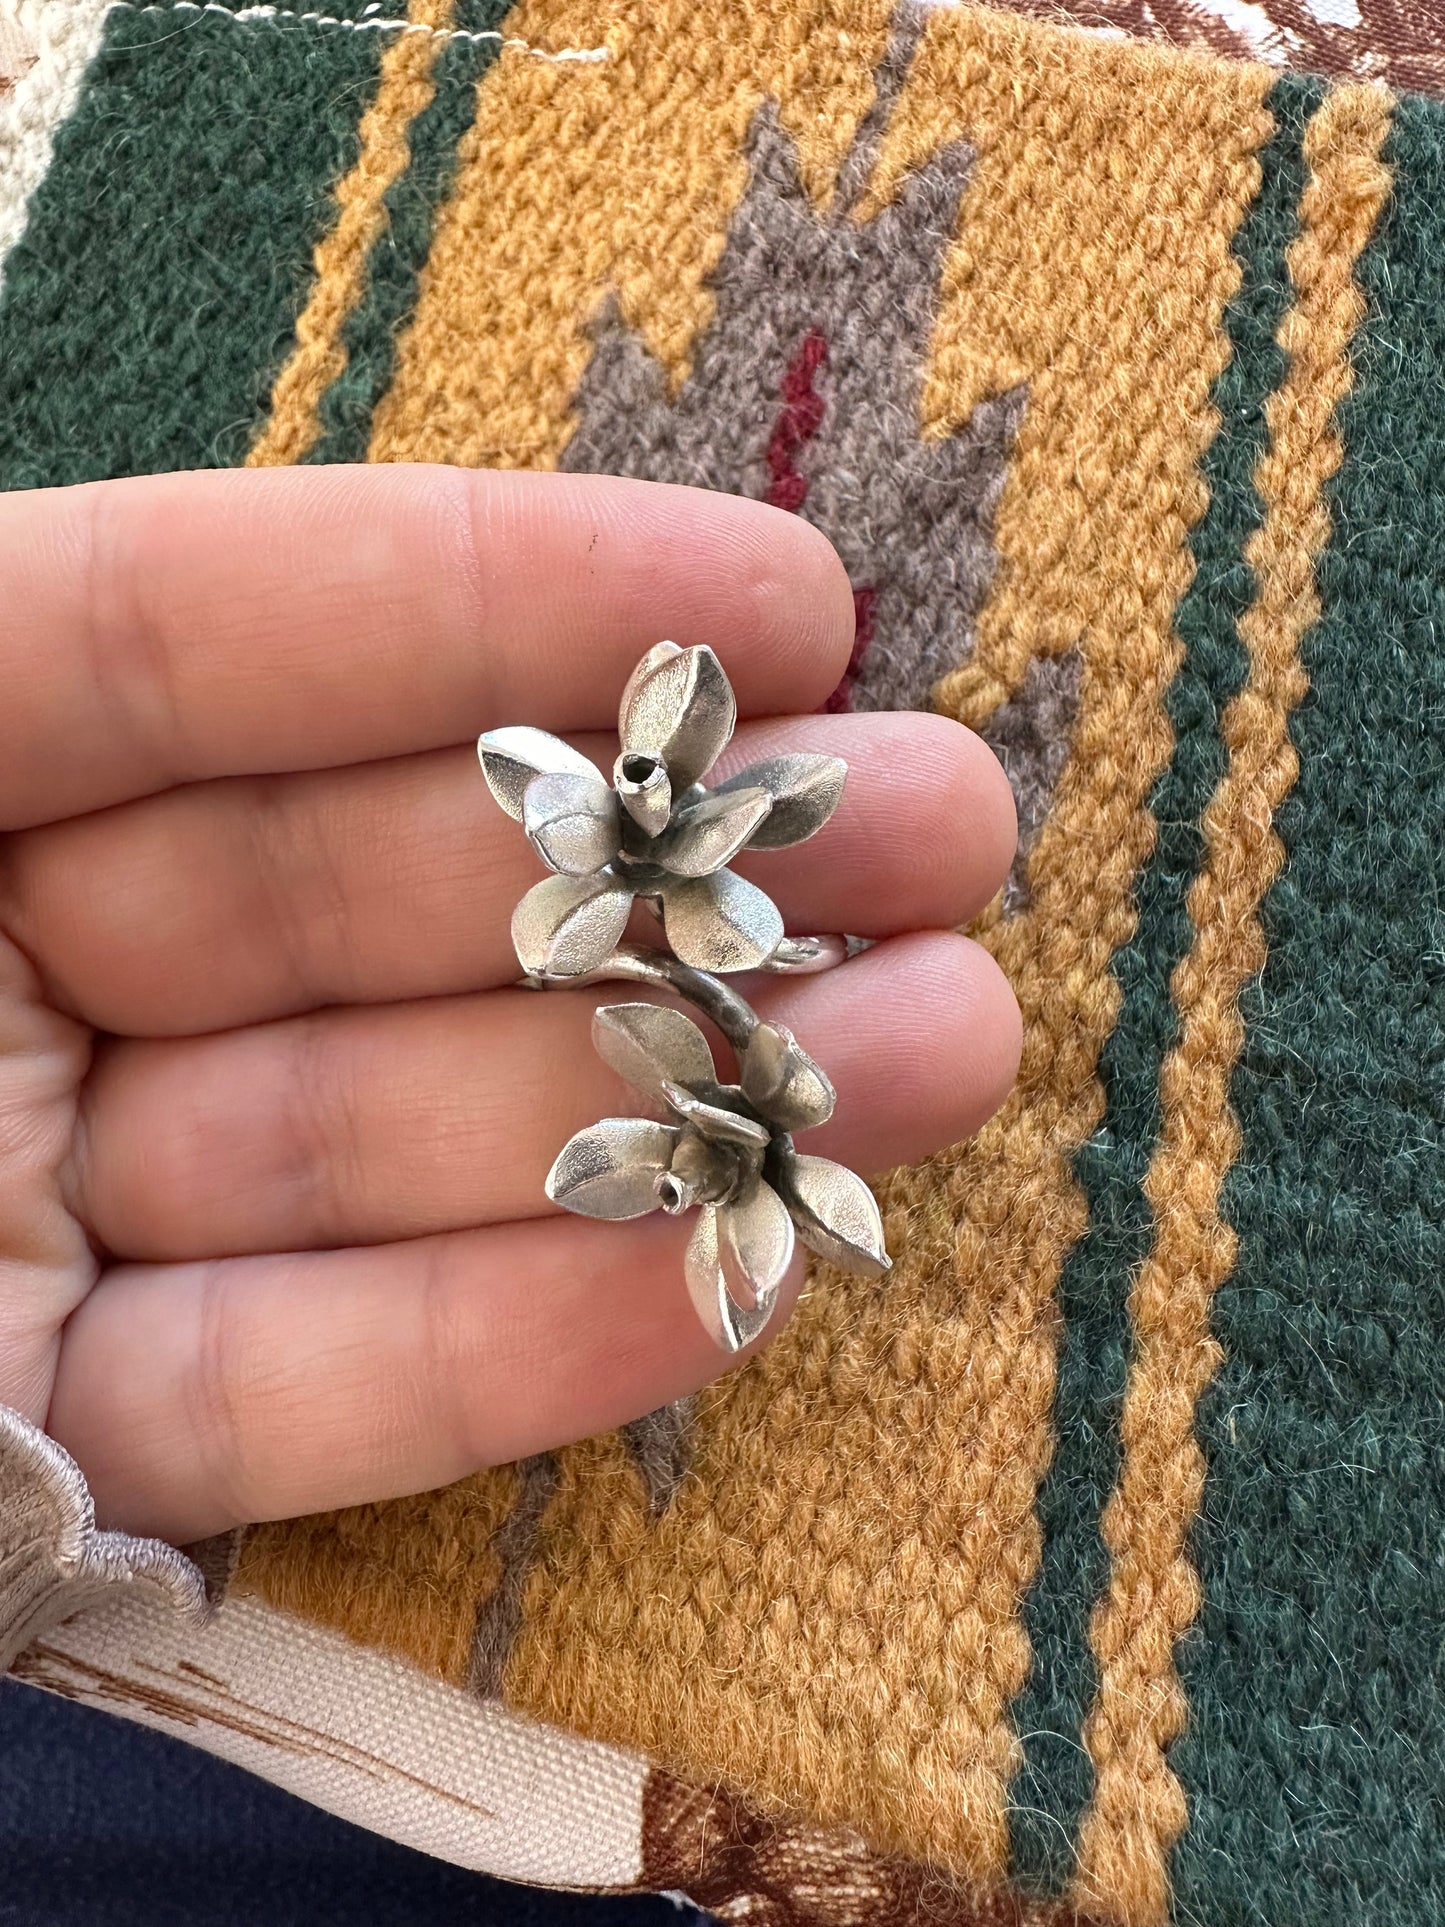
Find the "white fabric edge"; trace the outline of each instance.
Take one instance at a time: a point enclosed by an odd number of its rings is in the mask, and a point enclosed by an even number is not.
[[[6,258],[23,233],[30,200],[49,168],[56,130],[76,106],[83,76],[100,43],[110,0],[0,0],[0,11],[14,36],[30,44],[35,60],[0,97],[0,288],[3,284]]]
[[[350,1821],[459,1866],[531,1884],[563,1888],[628,1888],[641,1881],[642,1794],[649,1767],[643,1758],[521,1717],[494,1701],[479,1700],[399,1660],[244,1596],[223,1601],[203,1627],[186,1627],[166,1605],[131,1597],[79,1615],[34,1644],[14,1668],[23,1681],[114,1712],[201,1746]]]

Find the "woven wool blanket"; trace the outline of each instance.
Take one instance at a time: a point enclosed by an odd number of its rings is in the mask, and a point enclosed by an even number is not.
[[[80,1615],[23,1654],[20,1676],[186,1734],[336,1809],[464,1864],[573,1887],[680,1887],[727,1919],[774,1924],[1099,1922],[1121,1927],[1437,1927],[1445,1912],[1445,472],[1445,109],[1426,96],[1445,70],[1441,28],[1405,5],[1353,63],[1351,3],[1077,7],[1093,24],[1189,40],[1171,48],[996,11],[869,0],[335,0],[11,0],[0,111],[0,487],[20,488],[195,466],[394,459],[622,472],[748,493],[810,518],[836,543],[855,584],[856,646],[840,707],[932,706],[981,730],[1010,770],[1022,829],[1019,862],[979,929],[1018,992],[1027,1031],[1018,1090],[978,1139],[880,1181],[895,1272],[882,1290],[819,1268],[790,1327],[766,1355],[687,1405],[432,1495],[252,1530],[196,1550],[217,1604],[203,1627],[139,1597]]]

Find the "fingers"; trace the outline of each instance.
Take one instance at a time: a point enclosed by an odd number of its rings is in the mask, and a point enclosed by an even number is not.
[[[321,1006],[434,996],[514,981],[518,971],[509,929],[513,906],[543,871],[518,825],[496,808],[470,750],[460,749],[331,772],[202,784],[11,838],[3,884],[5,926],[37,961],[55,1000],[101,1028],[130,1035],[173,1035],[231,1027]],[[842,754],[851,770],[836,816],[808,843],[742,859],[737,866],[775,898],[793,932],[844,930],[869,937],[962,923],[978,911],[1002,881],[1013,853],[1014,813],[1006,777],[980,740],[944,717],[885,714],[823,717],[741,728],[728,756],[731,768],[783,746]]]
[[[665,633],[721,650],[744,713],[781,713],[818,707],[846,666],[854,624],[849,582],[827,542],[800,519],[738,497],[616,479],[381,465],[179,474],[0,497],[0,703],[11,749],[0,775],[0,828],[51,820],[201,777],[354,763],[467,740],[485,728],[514,721],[572,730],[607,726],[633,662]]]
[[[191,1041],[116,1044],[102,1060],[88,1090],[76,1212],[110,1253],[129,1258],[176,1259],[380,1242],[545,1213],[545,1174],[568,1137],[604,1116],[635,1115],[650,1108],[596,1057],[589,1036],[594,1005],[635,997],[627,985],[593,993],[545,994],[516,990],[370,1010],[346,1009]],[[773,981],[756,999],[760,1014],[789,1025],[828,1072],[839,1094],[835,1117],[804,1138],[802,1147],[868,1173],[917,1158],[975,1131],[1001,1102],[1016,1072],[1020,1024],[1010,990],[989,954],[962,937],[940,934],[896,939],[821,977]]]
[[[729,1363],[703,1331],[682,1281],[687,1223],[654,1217],[619,1225],[559,1217],[369,1249],[165,1267],[128,1267],[108,1274],[68,1323],[47,1427],[86,1472],[102,1523],[185,1543],[235,1524],[294,1515],[436,1487],[473,1471],[612,1428],[704,1385]]]

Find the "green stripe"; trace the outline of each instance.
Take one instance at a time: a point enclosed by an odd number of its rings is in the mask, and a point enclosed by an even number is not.
[[[295,319],[310,284],[313,247],[333,219],[332,186],[356,158],[358,124],[374,92],[386,33],[279,21],[242,23],[211,14],[115,11],[74,113],[59,132],[50,169],[32,199],[26,232],[8,258],[0,314],[0,487],[13,488],[240,462],[268,408],[272,381],[291,349]],[[325,10],[361,13],[361,0]]]
[[[446,42],[435,65],[435,94],[410,131],[411,163],[385,195],[387,229],[368,260],[366,292],[341,331],[347,367],[323,396],[319,410],[322,432],[306,459],[318,463],[360,461],[367,453],[374,409],[391,384],[397,340],[415,309],[419,278],[430,248],[436,211],[448,195],[455,175],[458,143],[475,120],[477,83],[499,54],[498,42],[455,39]],[[455,24],[471,33],[496,31],[511,8],[512,0],[459,0]]]
[[[1290,79],[1277,83],[1268,100],[1278,128],[1262,155],[1263,183],[1234,240],[1243,280],[1223,319],[1232,357],[1213,388],[1220,427],[1201,465],[1210,501],[1190,540],[1196,573],[1175,618],[1185,657],[1165,701],[1175,735],[1174,751],[1150,798],[1158,839],[1136,887],[1137,929],[1112,962],[1122,1001],[1117,1026],[1100,1059],[1107,1108],[1101,1126],[1079,1154],[1075,1168],[1088,1200],[1089,1226],[1064,1267],[1058,1294],[1062,1332],[1054,1415],[1055,1453],[1038,1500],[1044,1540],[1041,1570],[1024,1608],[1034,1670],[1014,1709],[1025,1761],[1011,1791],[1015,1877],[1028,1889],[1059,1890],[1072,1874],[1076,1830],[1093,1785],[1080,1730],[1097,1682],[1088,1642],[1088,1617],[1108,1582],[1108,1556],[1100,1536],[1100,1516],[1120,1470],[1119,1425],[1129,1352],[1127,1300],[1132,1274],[1148,1253],[1153,1219],[1141,1186],[1160,1132],[1159,1069],[1178,1032],[1169,979],[1192,938],[1185,895],[1203,857],[1199,820],[1226,766],[1219,717],[1248,670],[1236,626],[1254,587],[1242,550],[1263,516],[1252,473],[1267,440],[1263,406],[1285,367],[1274,337],[1289,298],[1285,250],[1297,230],[1297,207],[1306,177],[1301,147],[1304,124],[1322,94],[1317,84]]]
[[[1247,1004],[1247,1044],[1231,1091],[1244,1139],[1223,1203],[1241,1241],[1237,1269],[1215,1298],[1214,1325],[1226,1358],[1198,1418],[1209,1469],[1195,1547],[1205,1591],[1199,1628],[1180,1653],[1192,1720],[1172,1759],[1188,1794],[1192,1822],[1174,1857],[1178,1919],[1255,1927],[1435,1927],[1445,1919],[1445,711],[1445,108],[1417,99],[1401,103],[1385,153],[1396,173],[1394,202],[1358,270],[1371,307],[1352,350],[1358,386],[1340,413],[1346,460],[1329,493],[1335,536],[1318,569],[1323,615],[1302,646],[1311,689],[1293,724],[1300,779],[1277,819],[1289,862],[1262,907],[1269,961]]]

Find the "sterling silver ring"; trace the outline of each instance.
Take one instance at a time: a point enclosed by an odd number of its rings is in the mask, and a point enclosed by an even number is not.
[[[771,898],[727,867],[742,849],[777,849],[806,840],[825,824],[841,798],[847,770],[840,757],[801,753],[766,758],[709,789],[703,779],[733,734],[737,703],[714,651],[662,641],[645,655],[626,683],[619,711],[620,750],[610,783],[588,758],[548,732],[523,726],[487,731],[477,741],[481,764],[495,800],[518,822],[551,874],[528,891],[512,916],[512,939],[527,984],[544,989],[619,980],[650,984],[692,1003],[716,1026],[738,1059],[738,1083],[722,1083],[704,1032],[680,1010],[648,1002],[608,1005],[595,1013],[592,1038],[600,1056],[662,1115],[605,1119],[568,1140],[545,1181],[550,1200],[580,1215],[622,1221],[654,1211],[699,1211],[684,1263],[688,1290],[704,1326],[723,1349],[734,1352],[760,1335],[772,1314],[797,1241],[848,1271],[876,1278],[889,1268],[880,1214],[869,1187],[843,1165],[796,1151],[792,1135],[825,1122],[836,1104],[832,1083],[784,1026],[763,1022],[722,976],[746,970],[810,972],[835,966],[851,952],[839,936],[789,938]],[[634,900],[656,913],[670,954],[623,941]]]

